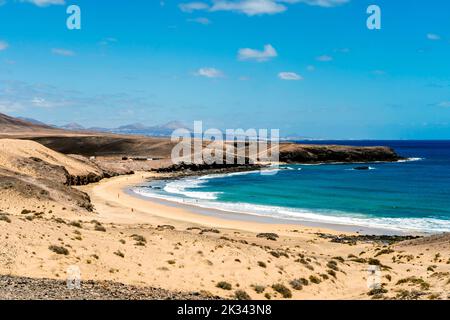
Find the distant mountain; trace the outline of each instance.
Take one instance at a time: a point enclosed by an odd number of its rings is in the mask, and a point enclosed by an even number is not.
[[[74,122],[67,124],[59,127],[59,128],[67,130],[76,131],[81,131],[85,130],[85,128],[79,124]]]
[[[17,117],[17,119],[19,119],[36,125],[47,126],[48,126],[47,124],[38,120],[32,118],[22,117]]]
[[[22,117],[18,118],[11,117],[0,113],[0,132],[8,133],[11,132],[24,132],[44,130],[57,130],[80,131],[100,132],[109,133],[150,136],[157,137],[170,137],[175,129],[185,129],[192,132],[186,125],[178,121],[171,121],[162,125],[151,126],[147,126],[141,123],[136,123],[125,125],[115,128],[110,128],[94,127],[86,128],[79,124],[74,122],[59,126],[48,125],[40,121],[34,119]]]
[[[179,129],[188,129],[184,124],[178,121],[171,121],[158,128],[161,128],[174,130]]]
[[[4,133],[27,132],[43,131],[56,130],[52,127],[44,124],[35,123],[38,121],[34,120],[33,122],[18,118],[13,117],[0,113],[0,132]],[[34,119],[29,119],[32,120]]]
[[[146,126],[140,123],[131,124],[122,126],[112,129],[108,129],[108,132],[123,134],[131,134],[151,136],[171,136],[172,132],[177,129],[185,129],[189,130],[190,129],[179,121],[172,121],[163,125],[153,126]]]

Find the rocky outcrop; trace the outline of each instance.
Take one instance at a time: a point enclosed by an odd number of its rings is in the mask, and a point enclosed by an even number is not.
[[[70,186],[79,186],[86,185],[90,183],[93,183],[98,182],[104,178],[104,175],[99,175],[92,173],[87,174],[89,175],[80,176],[68,175],[66,184]]]
[[[263,167],[259,165],[245,164],[246,165],[238,164],[215,164],[217,163],[209,164],[204,163],[202,164],[190,164],[182,162],[178,164],[174,164],[170,166],[157,169],[154,170],[159,173],[180,173],[178,172],[191,173],[209,171],[234,172],[232,171],[258,170]]]
[[[320,145],[282,144],[280,147],[280,152],[279,157],[281,162],[292,163],[325,163],[340,162],[344,163],[373,162],[393,162],[402,159],[392,148],[386,147],[360,147],[348,146],[326,145]]]
[[[205,293],[193,292],[186,292],[170,291],[162,289],[150,287],[128,285],[121,283],[110,281],[103,281],[83,280],[81,284],[81,289],[77,290],[68,289],[66,280],[60,280],[41,278],[31,278],[6,275],[0,275],[0,299],[13,300],[115,300],[208,300],[219,299],[219,297],[212,296]]]

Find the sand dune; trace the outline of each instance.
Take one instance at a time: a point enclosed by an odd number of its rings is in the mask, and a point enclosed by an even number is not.
[[[2,232],[0,236],[0,274],[64,280],[67,276],[67,268],[75,266],[80,269],[82,280],[111,281],[142,287],[154,287],[174,291],[200,292],[204,295],[217,295],[224,298],[244,297],[243,291],[253,299],[448,299],[450,245],[432,237],[424,246],[407,243],[394,244],[369,239],[359,240],[356,234],[347,234],[348,242],[336,242],[340,233],[331,230],[290,225],[279,225],[227,220],[200,215],[182,208],[175,208],[135,198],[123,192],[123,188],[157,175],[142,172],[134,175],[117,177],[80,188],[91,196],[95,209],[91,214],[57,210],[35,217],[31,214],[23,215],[4,215],[10,222],[0,221]],[[368,287],[370,265],[380,271],[377,275],[380,287],[374,290]],[[276,233],[279,237],[273,241],[257,235],[261,233]],[[80,297],[88,293],[80,290]]]
[[[80,268],[83,281],[112,281],[140,287],[154,287],[172,291],[201,292],[203,296],[216,295],[225,298],[292,299],[449,299],[450,249],[448,235],[414,240],[394,244],[382,241],[358,238],[356,234],[346,233],[346,241],[335,231],[298,225],[278,225],[220,219],[202,215],[192,210],[159,204],[133,197],[124,192],[124,188],[143,182],[147,179],[168,177],[160,173],[139,172],[132,175],[105,179],[97,183],[75,188],[68,185],[67,180],[70,175],[102,174],[105,166],[125,173],[131,167],[147,170],[162,163],[147,161],[121,161],[116,158],[123,153],[135,151],[147,155],[167,152],[170,146],[167,141],[142,138],[104,137],[82,138],[71,136],[68,151],[83,150],[89,140],[89,150],[95,150],[97,142],[105,143],[97,147],[104,155],[115,156],[99,162],[60,153],[33,141],[8,139],[0,139],[0,259],[0,274],[38,279],[30,282],[30,288],[21,288],[21,296],[27,296],[26,290],[34,290],[45,279],[60,285],[67,275],[67,268],[73,266]],[[368,288],[369,272],[372,267],[378,268],[380,288],[375,289]],[[64,138],[47,138],[47,143],[65,149]],[[302,147],[287,150],[288,157],[302,155]],[[278,237],[273,240],[267,239],[260,233],[275,233]],[[391,154],[389,150],[374,149],[376,153]],[[336,154],[341,157],[341,148],[335,148]],[[88,292],[80,292],[79,297],[87,296]],[[8,290],[8,298],[14,298]]]
[[[0,210],[16,213],[26,210],[40,212],[54,208],[78,210],[90,210],[91,206],[89,197],[84,193],[69,186],[72,176],[99,175],[103,172],[96,166],[59,153],[45,147],[33,141],[9,139],[0,139],[0,187],[1,191],[0,200]]]
[[[20,164],[20,160],[26,158],[36,158],[53,165],[62,166],[72,175],[86,175],[90,173],[100,174],[101,173],[98,167],[89,164],[60,153],[54,151],[34,141],[13,139],[0,139],[0,167],[17,173],[29,175],[34,174],[25,166]]]

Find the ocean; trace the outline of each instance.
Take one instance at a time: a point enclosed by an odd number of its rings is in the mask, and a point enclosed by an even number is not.
[[[370,170],[355,170],[356,164],[283,165],[273,175],[261,175],[259,171],[192,177],[168,181],[154,181],[142,186],[135,187],[133,191],[141,196],[162,199],[207,208],[242,214],[301,222],[303,221],[365,227],[405,232],[437,233],[450,231],[450,141],[303,141],[300,143],[366,146],[379,145],[391,147],[408,160],[394,163],[370,163]]]

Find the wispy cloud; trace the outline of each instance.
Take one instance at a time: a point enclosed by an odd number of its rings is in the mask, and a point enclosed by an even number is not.
[[[327,8],[339,6],[350,2],[350,0],[279,0],[279,2],[292,3],[290,4],[297,3],[304,3],[308,5],[315,6],[325,7]]]
[[[74,56],[75,54],[75,52],[71,50],[58,48],[53,48],[51,51],[53,54],[63,56]]]
[[[386,71],[382,70],[375,70],[371,72],[374,73],[372,74],[379,76],[386,75]]]
[[[306,68],[307,71],[312,72],[316,70],[314,69],[316,69],[314,65],[308,65]]]
[[[224,77],[224,76],[223,72],[215,68],[205,67],[206,68],[201,68],[195,72],[195,75],[209,78],[219,78]]]
[[[52,86],[41,84],[31,84],[19,81],[0,81],[0,109],[4,112],[14,112],[24,110],[28,108],[49,108],[67,106],[71,105],[68,96],[70,96],[70,92],[60,90]]]
[[[68,101],[63,99],[61,100],[50,100],[46,98],[40,97],[33,97],[30,102],[32,106],[42,108],[54,108],[61,107],[70,106],[71,103]]]
[[[202,10],[206,10],[210,8],[210,7],[207,3],[201,2],[190,2],[188,3],[183,3],[179,4],[179,7],[181,11],[190,13],[195,11]]]
[[[334,7],[348,3],[351,0],[213,0],[209,2],[189,2],[180,4],[179,7],[182,11],[191,13],[195,11],[201,10],[214,12],[219,11],[229,11],[244,14],[249,16],[264,15],[271,15],[284,12],[288,9],[288,5],[291,5],[301,3],[312,6],[317,6],[327,8]]]
[[[444,101],[437,104],[438,107],[446,108],[450,108],[450,101]]]
[[[94,109],[98,110],[102,109],[107,110],[132,107],[137,110],[141,108],[147,110],[152,109],[156,106],[148,100],[152,98],[144,93],[136,93],[122,92],[103,94],[90,95],[76,90],[67,90],[51,85],[40,83],[29,83],[21,81],[6,80],[4,81],[0,80],[0,112],[6,113],[17,112],[23,113],[38,108],[51,112],[55,112],[58,108],[73,108],[77,110],[84,109],[89,110]]]
[[[350,49],[348,48],[339,48],[337,49],[336,49],[333,51],[344,54],[350,53]]]
[[[20,0],[20,2],[32,3],[33,4],[40,7],[44,7],[52,5],[64,5],[66,1],[62,0]]]
[[[104,46],[110,45],[110,44],[118,42],[118,40],[116,38],[112,37],[108,37],[103,39],[97,44]]]
[[[296,81],[303,80],[303,77],[300,75],[294,72],[280,72],[278,75],[278,76],[281,80]]]
[[[235,1],[219,0],[214,2],[213,6],[210,9],[210,11],[231,11],[245,14],[249,16],[269,14],[269,15],[283,12],[287,10],[286,6],[276,1],[270,0],[247,0]]]
[[[333,60],[333,57],[332,57],[328,55],[322,55],[317,57],[316,56],[316,60],[322,62],[328,62]]]
[[[278,56],[277,52],[273,46],[269,44],[268,44],[266,45],[265,45],[263,50],[252,49],[250,48],[245,48],[239,49],[238,54],[238,59],[241,60],[252,60],[256,61],[261,62],[267,61]]]
[[[0,41],[0,51],[6,50],[9,46],[9,44],[5,41]]]
[[[204,25],[208,25],[212,23],[210,19],[203,17],[199,17],[194,19],[189,19],[186,21],[191,22],[192,22]]]
[[[428,33],[427,35],[427,39],[437,41],[435,40],[439,40],[442,38],[438,35],[433,33]]]

